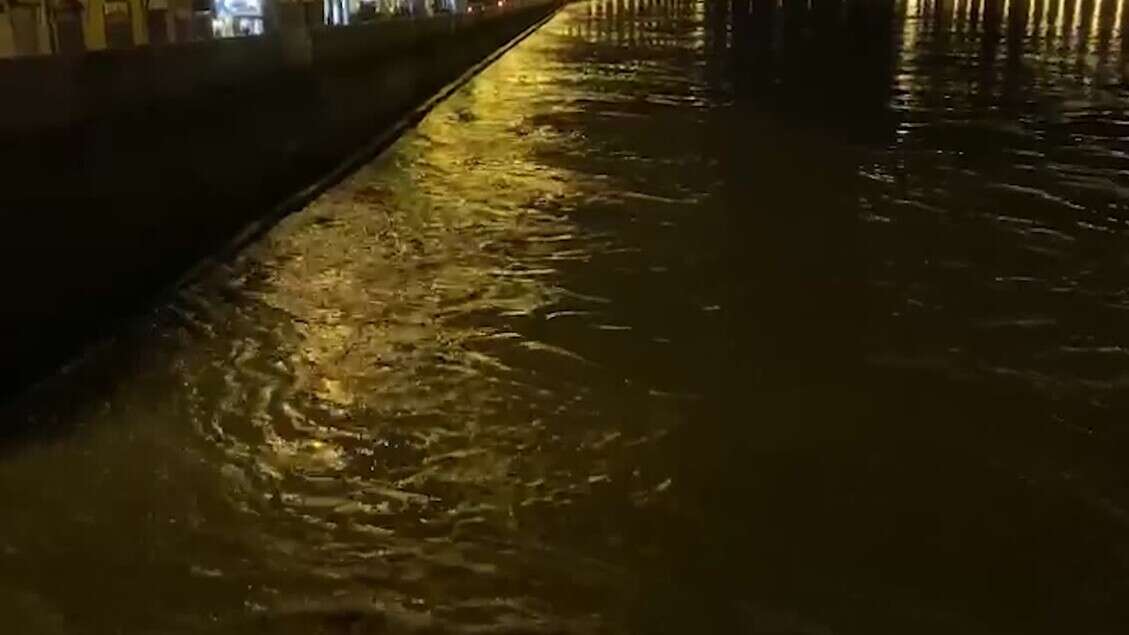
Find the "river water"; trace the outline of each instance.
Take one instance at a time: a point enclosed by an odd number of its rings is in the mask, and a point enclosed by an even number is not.
[[[1129,624],[1129,329],[1128,211],[1125,8],[1119,1],[959,1],[728,7],[682,0],[574,3],[439,106],[391,148],[229,262],[213,269],[5,411],[10,437],[0,448],[0,631],[13,634],[346,633],[1116,633]]]

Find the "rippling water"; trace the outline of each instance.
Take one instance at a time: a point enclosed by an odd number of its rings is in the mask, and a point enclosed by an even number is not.
[[[29,395],[4,418],[22,432],[0,448],[0,613],[5,633],[40,633],[1115,633],[1129,623],[1129,434],[1126,227],[1126,12],[1120,2],[948,2],[713,5],[683,0],[575,3],[450,98],[388,151],[261,240]]]

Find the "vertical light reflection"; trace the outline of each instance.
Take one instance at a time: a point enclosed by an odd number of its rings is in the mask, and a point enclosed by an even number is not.
[[[1122,0],[1119,4],[1119,15],[1118,19],[1119,29],[1119,35],[1121,47],[1120,60],[1120,76],[1123,84],[1129,82],[1129,14],[1124,5],[1127,0]]]
[[[915,58],[917,54],[921,22],[922,0],[907,0],[907,7],[906,16],[902,21],[902,30],[901,34],[902,44],[900,49],[897,67],[899,70],[895,81],[896,91],[902,100],[909,100],[913,92]]]
[[[704,50],[707,45],[706,22],[706,8],[705,4],[706,0],[698,0],[691,3],[690,8],[691,13],[695,26],[692,32],[693,43],[696,50]]]

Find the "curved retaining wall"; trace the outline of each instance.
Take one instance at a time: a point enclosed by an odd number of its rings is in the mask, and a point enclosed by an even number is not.
[[[0,274],[7,278],[0,304],[0,393],[47,371],[113,318],[133,309],[246,226],[325,173],[478,62],[557,9],[557,1],[530,2],[503,12],[406,20],[290,32],[265,37],[94,53],[72,58],[40,58],[0,61],[0,82],[6,87],[0,103],[0,212],[6,229],[0,233]]]

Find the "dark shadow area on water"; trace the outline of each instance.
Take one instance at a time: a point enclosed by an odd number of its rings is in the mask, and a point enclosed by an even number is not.
[[[913,346],[948,324],[929,324],[906,335],[881,283],[889,247],[864,221],[881,195],[865,177],[877,150],[895,144],[903,117],[890,104],[901,97],[894,76],[906,6],[878,3],[752,3],[746,6],[707,5],[704,17],[706,72],[724,105],[697,116],[641,106],[639,119],[584,117],[583,136],[662,156],[667,145],[709,161],[722,182],[695,217],[674,219],[675,231],[645,215],[635,217],[626,241],[691,287],[597,258],[570,272],[566,286],[587,295],[616,298],[617,320],[645,333],[694,333],[672,345],[621,351],[562,337],[551,342],[689,397],[679,409],[686,421],[649,455],[642,471],[672,469],[673,499],[663,514],[621,518],[626,499],[596,499],[562,535],[619,562],[621,544],[631,545],[637,586],[625,611],[632,632],[867,633],[1114,632],[1127,621],[1127,513],[1109,498],[1127,494],[1075,481],[1075,469],[1118,489],[1126,482],[1117,459],[1129,449],[1124,433],[1108,430],[1100,441],[1087,432],[1095,421],[1116,419],[1118,413],[1048,393],[1015,377],[986,377],[913,355]],[[984,102],[1023,104],[1029,68],[1020,61],[1025,17],[1013,13],[1004,27],[1000,2],[988,0],[979,41]],[[624,15],[616,30],[571,53],[603,62],[649,58],[648,42],[630,46],[631,23],[676,13],[680,5],[596,3]],[[938,64],[943,64],[953,5],[936,4]],[[1011,29],[1006,61],[996,61],[1003,28]],[[905,347],[906,360],[882,358],[890,347]],[[923,248],[912,232],[896,250]],[[1003,152],[988,139],[979,153]],[[699,24],[683,14],[684,28]]]

